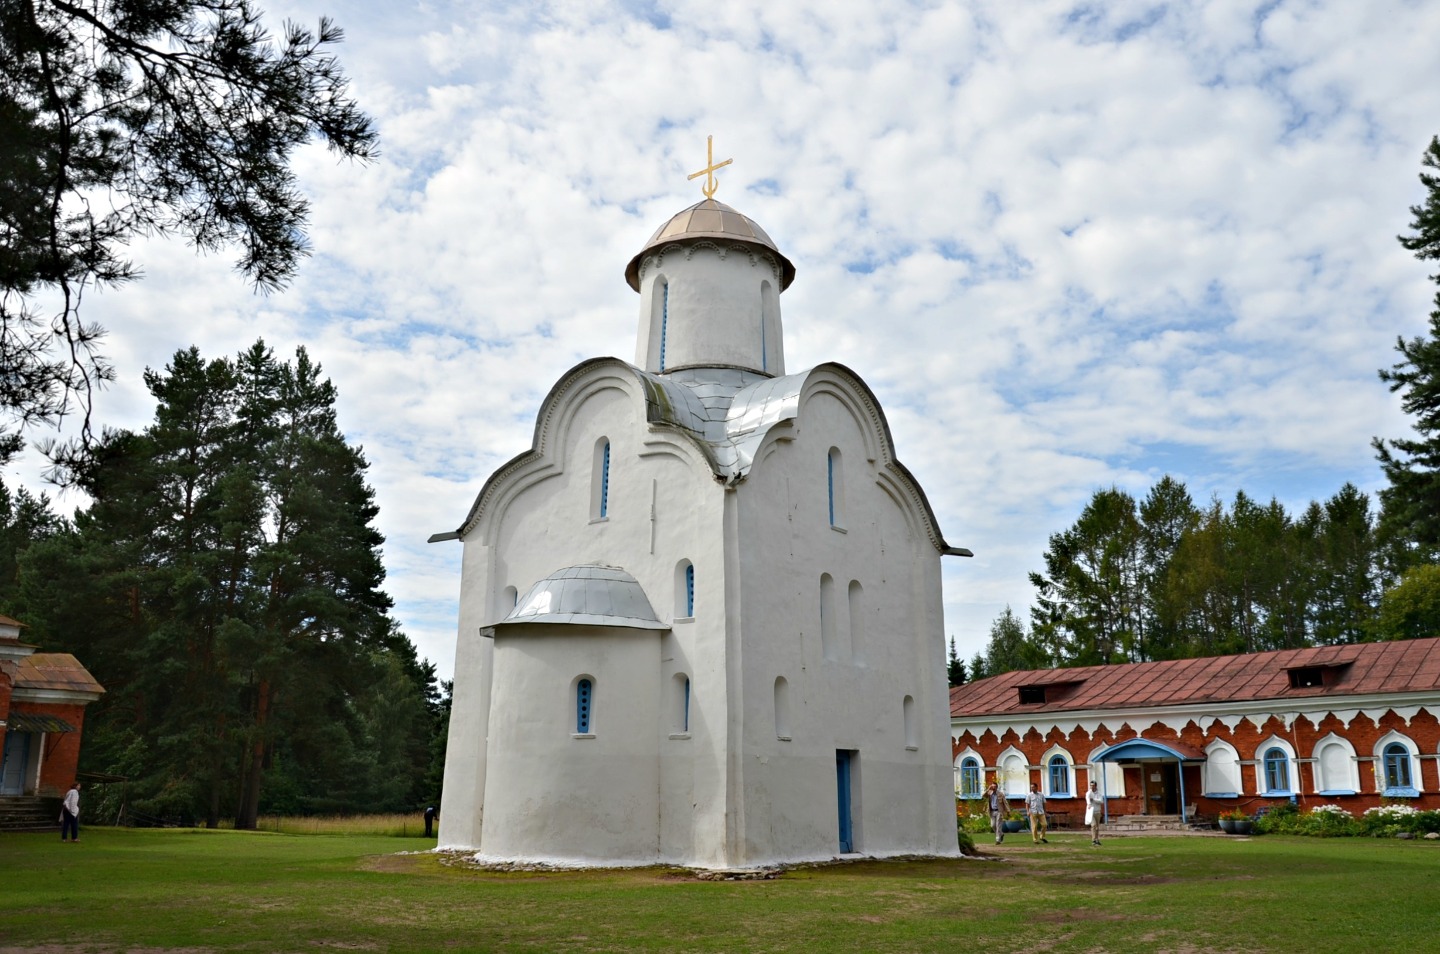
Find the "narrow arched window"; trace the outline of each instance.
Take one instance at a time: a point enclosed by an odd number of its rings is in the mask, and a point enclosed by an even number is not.
[[[596,441],[592,469],[592,497],[591,520],[602,520],[608,518],[608,495],[610,479],[611,445],[608,437],[601,437]]]
[[[668,323],[668,281],[661,286],[661,312],[658,370],[664,372],[666,365],[666,354]]]
[[[671,734],[687,734],[689,730],[689,722],[691,691],[691,682],[687,674],[677,672],[672,679],[671,724]]]
[[[908,749],[918,749],[918,740],[914,701],[913,696],[905,695],[902,706],[905,744]]]
[[[962,760],[960,775],[960,793],[962,798],[978,798],[981,794],[981,777],[980,764],[974,756],[967,756]]]
[[[1395,742],[1386,746],[1383,753],[1383,762],[1386,790],[1413,788],[1409,750],[1401,743]]]
[[[1285,752],[1277,747],[1271,747],[1264,753],[1263,760],[1266,788],[1267,793],[1280,793],[1289,791],[1289,783],[1288,760]]]
[[[592,722],[593,704],[593,681],[588,678],[581,678],[576,685],[576,734],[590,734]]]
[[[1066,797],[1070,796],[1069,771],[1069,765],[1064,756],[1058,754],[1051,757],[1048,763],[1049,783],[1049,794],[1053,796]]]
[[[863,662],[864,636],[864,623],[863,590],[860,582],[852,580],[849,585],[847,594],[849,631],[849,654],[852,660],[858,663]]]
[[[761,287],[761,323],[760,328],[762,343],[762,371],[778,374],[784,374],[782,354],[778,345],[780,334],[780,321],[778,295],[773,284],[766,280]]]
[[[844,518],[844,477],[841,451],[837,448],[831,447],[827,455],[827,491],[829,524],[833,527],[841,528]]]
[[[676,565],[674,577],[674,618],[679,619],[693,619],[695,610],[695,573],[693,565],[689,560],[682,560]]]
[[[775,731],[777,739],[789,741],[791,737],[789,705],[789,693],[788,682],[785,677],[780,676],[775,679],[774,688],[774,701]]]
[[[834,586],[833,578],[827,573],[821,575],[820,586],[820,629],[822,654],[825,659],[836,660],[838,653],[835,616],[836,612]]]

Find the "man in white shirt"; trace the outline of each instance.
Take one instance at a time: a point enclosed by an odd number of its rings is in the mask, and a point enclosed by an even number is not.
[[[1100,846],[1099,832],[1104,813],[1104,796],[1098,792],[1098,783],[1092,781],[1086,794],[1086,808],[1085,821],[1091,830],[1093,846]]]
[[[78,821],[80,792],[80,783],[76,780],[63,798],[60,820],[62,828],[62,842],[69,840],[78,843]],[[68,839],[67,835],[74,835]]]
[[[1032,783],[1030,792],[1026,799],[1026,809],[1029,815],[1033,843],[1049,843],[1045,836],[1048,829],[1044,795],[1040,791],[1038,785]]]

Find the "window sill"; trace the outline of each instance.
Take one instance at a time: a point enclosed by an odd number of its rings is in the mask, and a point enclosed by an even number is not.
[[[843,534],[848,534],[848,531],[843,527],[835,524],[831,524],[830,529],[836,532]]]
[[[676,617],[672,619],[672,625],[677,624],[689,624],[695,621],[695,616],[687,616],[685,617]]]
[[[596,517],[589,519],[589,524],[593,525],[596,524],[605,523],[609,520],[608,516]]]
[[[1385,789],[1382,793],[1384,797],[1395,798],[1416,798],[1420,797],[1420,792],[1416,789],[1412,787],[1391,787]]]
[[[1317,790],[1316,794],[1322,796],[1352,796],[1358,794],[1358,790],[1344,789]]]
[[[919,747],[915,745],[906,745],[905,748],[906,751],[910,751],[912,752],[919,751]]]
[[[783,741],[788,742],[792,741],[792,736],[788,735],[777,735],[777,741]]]
[[[572,733],[571,738],[576,740],[595,739],[596,735],[593,733]]]
[[[668,740],[689,740],[692,735],[688,732],[683,732],[681,733],[672,733],[668,735]]]
[[[1240,797],[1238,793],[1232,792],[1216,792],[1218,793],[1205,792],[1202,797],[1220,799],[1237,799]]]

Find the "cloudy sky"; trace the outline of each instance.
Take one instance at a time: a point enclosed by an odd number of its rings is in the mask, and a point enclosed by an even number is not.
[[[424,540],[457,526],[488,474],[528,445],[539,400],[564,370],[592,355],[633,358],[638,298],[623,281],[624,264],[668,216],[702,198],[687,174],[704,166],[706,135],[715,135],[716,159],[733,157],[716,197],[757,220],[798,268],[782,303],[791,370],[834,359],[861,373],[884,403],[901,457],[926,489],[947,538],[976,557],[945,560],[946,627],[968,659],[1007,603],[1023,614],[1048,536],[1069,526],[1095,489],[1115,485],[1141,496],[1166,472],[1186,482],[1197,501],[1244,491],[1297,509],[1350,481],[1371,492],[1380,484],[1369,439],[1404,434],[1408,425],[1375,370],[1392,362],[1395,336],[1422,334],[1434,287],[1396,240],[1421,197],[1419,157],[1440,126],[1440,4],[1399,0],[1304,2],[952,2],[728,0],[724,3],[260,1],[272,24],[333,16],[348,33],[338,56],[382,135],[382,159],[366,167],[338,163],[317,147],[297,163],[313,203],[313,255],[288,291],[257,297],[222,256],[199,258],[181,242],[136,244],[144,281],[85,301],[86,317],[104,323],[121,380],[99,400],[98,419],[112,426],[143,427],[154,410],[139,375],[194,343],[208,356],[233,354],[262,335],[282,356],[303,343],[339,387],[341,427],[366,449],[380,505],[389,587],[405,630],[445,676],[452,668],[460,546]],[[14,464],[5,479],[36,484],[34,456]]]

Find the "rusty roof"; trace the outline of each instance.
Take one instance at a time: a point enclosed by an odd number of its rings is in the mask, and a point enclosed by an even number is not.
[[[1435,691],[1440,689],[1440,637],[1406,641],[1309,648],[1238,655],[1103,666],[1009,672],[950,689],[951,715],[956,717],[1149,707]],[[1298,688],[1292,687],[1291,670],[1311,668],[1324,670],[1323,684]],[[1021,687],[1043,689],[1044,702],[1020,702]]]
[[[36,653],[14,661],[12,671],[14,690],[58,690],[102,694],[105,690],[73,655],[66,653]]]

